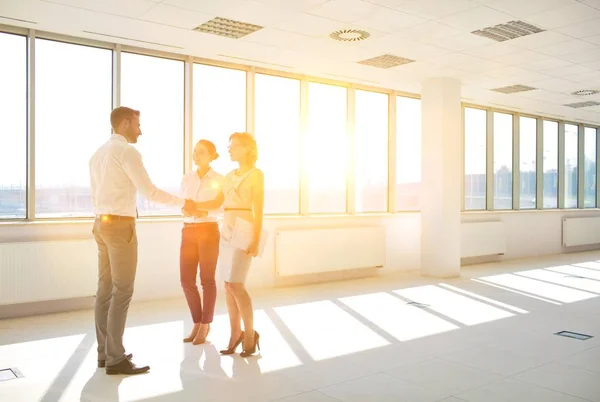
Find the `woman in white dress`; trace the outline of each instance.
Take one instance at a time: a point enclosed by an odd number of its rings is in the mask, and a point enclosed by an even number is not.
[[[233,354],[238,346],[243,343],[242,358],[254,354],[259,347],[259,334],[254,330],[252,301],[245,287],[245,283],[252,259],[258,255],[263,222],[264,192],[264,176],[262,171],[255,167],[258,155],[257,145],[253,136],[247,133],[235,133],[230,137],[229,150],[231,160],[238,163],[239,168],[229,173],[224,179],[223,190],[225,199],[223,203],[224,211],[224,219],[222,227],[222,237],[219,264],[220,276],[225,280],[226,297],[231,329],[231,335],[228,347],[219,353],[225,354]],[[235,248],[228,243],[237,218],[253,223],[253,239],[247,250]],[[242,320],[244,324],[244,332],[241,326]]]

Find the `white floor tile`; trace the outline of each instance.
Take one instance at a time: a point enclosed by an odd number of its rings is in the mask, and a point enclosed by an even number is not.
[[[216,315],[207,344],[198,346],[181,343],[191,329],[191,320],[184,298],[132,304],[124,340],[128,352],[134,353],[134,362],[152,366],[149,374],[135,377],[109,376],[97,368],[93,311],[80,311],[0,321],[0,367],[17,367],[26,377],[0,383],[0,401],[122,401],[266,402],[271,401],[304,402],[363,401],[459,402],[463,400],[477,402],[582,402],[577,397],[599,402],[600,394],[597,378],[600,367],[600,296],[572,302],[564,298],[552,303],[515,290],[501,289],[471,280],[479,277],[561,266],[560,272],[580,272],[567,267],[572,263],[599,269],[600,251],[469,267],[465,267],[463,277],[442,281],[410,273],[292,288],[267,289],[254,292],[255,324],[261,335],[261,353],[254,357],[222,356],[217,352],[228,342],[229,332],[223,294],[219,295]],[[557,337],[552,333],[567,330],[595,335],[591,340],[583,341]],[[402,295],[426,299],[436,308],[422,309],[406,305]],[[538,280],[529,278],[528,283],[536,286]],[[559,283],[552,288],[562,295]],[[514,379],[498,380],[512,374]]]
[[[360,401],[397,402],[434,402],[450,395],[445,394],[384,374],[377,374],[325,388],[319,390],[323,393],[342,401],[349,401],[356,402]]]
[[[506,379],[501,381],[494,383],[463,393],[457,395],[459,399],[469,402],[584,402],[584,400],[579,398],[530,384],[510,379]]]
[[[575,396],[597,402],[600,402],[600,385],[597,372],[558,363],[551,363],[520,374],[514,378],[523,381]]]
[[[420,364],[400,367],[396,369],[386,371],[387,374],[430,388],[445,394],[452,395],[484,385],[501,379],[502,377],[498,375],[486,372],[482,370],[456,363],[435,358],[424,362]]]

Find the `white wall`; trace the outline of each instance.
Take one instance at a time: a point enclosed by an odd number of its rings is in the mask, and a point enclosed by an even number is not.
[[[266,218],[265,229],[273,232],[279,229],[313,228],[380,225],[386,227],[386,266],[377,272],[383,275],[396,271],[420,270],[421,246],[420,213],[401,213],[403,214],[341,217],[310,217]],[[179,251],[181,222],[172,220],[156,221],[142,221],[138,222],[139,252],[139,262],[135,296],[135,300],[156,299],[181,296],[179,280]],[[563,216],[600,216],[600,210],[575,211],[489,212],[466,213],[462,214],[462,222],[500,220],[506,224],[507,248],[503,260],[552,254],[564,252],[561,239]],[[0,224],[0,243],[77,239],[87,239],[92,243],[91,222],[47,223]],[[263,258],[256,259],[252,266],[247,286],[253,288],[274,286],[275,280],[274,253],[274,236],[270,236]],[[89,280],[95,281],[94,255],[78,269],[90,270]],[[18,269],[18,266],[0,268],[5,269]]]

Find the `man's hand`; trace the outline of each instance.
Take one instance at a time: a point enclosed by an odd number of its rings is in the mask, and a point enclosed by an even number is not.
[[[208,212],[203,210],[198,210],[195,202],[189,199],[186,199],[184,205],[183,209],[182,207],[182,212],[184,216],[204,217],[208,216]]]

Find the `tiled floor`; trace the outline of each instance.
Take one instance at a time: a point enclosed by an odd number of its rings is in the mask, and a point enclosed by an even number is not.
[[[85,311],[0,321],[0,368],[17,367],[25,377],[0,383],[0,401],[231,401],[332,402],[336,401],[479,402],[575,402],[600,400],[600,251],[470,267],[464,269],[460,279],[440,281],[411,274],[255,292],[256,327],[261,334],[262,353],[256,357],[220,356],[218,350],[228,341],[228,323],[222,299],[207,345],[194,346],[180,342],[191,326],[184,299],[135,304],[131,306],[125,343],[137,363],[152,365],[150,374],[130,377],[105,375],[102,369],[97,369],[92,311]],[[595,336],[584,341],[553,335],[562,329]],[[426,305],[418,306],[407,304],[412,301]]]

